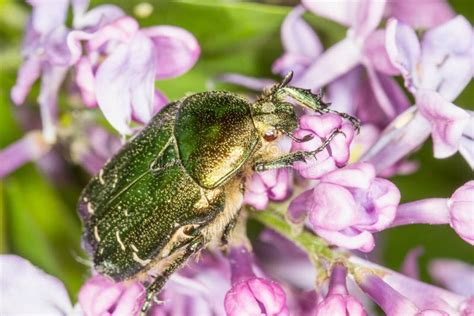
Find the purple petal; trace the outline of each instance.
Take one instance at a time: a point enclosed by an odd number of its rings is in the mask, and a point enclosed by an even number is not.
[[[321,182],[322,181],[334,184],[351,188],[365,189],[368,190],[372,182],[375,178],[375,170],[371,164],[365,163],[357,163],[348,166],[342,169],[336,170],[332,172],[327,174],[321,178]]]
[[[464,240],[474,246],[474,181],[469,181],[455,191],[447,203],[449,208],[450,218],[450,224],[453,228]]]
[[[372,163],[375,167],[378,174],[391,168],[399,161],[421,145],[429,136],[431,130],[429,122],[422,115],[418,113],[416,107],[411,107],[403,113],[398,116],[382,133],[379,139],[365,155],[360,160]]]
[[[409,25],[414,28],[430,28],[441,24],[454,17],[454,12],[449,5],[447,1],[443,0],[420,1],[401,0],[387,2],[387,16],[391,16]]]
[[[0,151],[0,161],[2,162],[0,165],[0,178],[3,178],[27,162],[37,160],[45,155],[51,149],[51,145],[46,142],[39,131],[33,131],[24,136],[23,138]]]
[[[93,71],[92,65],[88,57],[81,57],[76,65],[76,83],[78,86],[84,103],[87,107],[92,108],[96,107],[97,103],[95,95],[95,77]]]
[[[445,224],[449,223],[449,214],[448,210],[447,199],[439,198],[432,198],[430,199],[425,199],[413,202],[405,203],[400,205],[397,210],[396,217],[391,226],[393,227],[401,225],[414,224]]]
[[[331,108],[338,111],[354,115],[359,104],[356,100],[356,96],[359,89],[362,73],[362,66],[359,66],[338,78],[330,84],[327,89],[328,99],[331,103]]]
[[[386,35],[384,30],[378,30],[371,33],[365,41],[363,49],[365,58],[367,63],[369,63],[378,71],[388,75],[396,75],[401,72],[396,68],[394,66],[390,60],[386,49],[385,42]]]
[[[57,66],[47,66],[49,67],[44,67],[41,82],[40,93],[38,98],[38,102],[40,106],[41,116],[42,121],[43,133],[45,140],[50,143],[54,143],[56,139],[56,126],[58,106],[57,102],[59,91],[67,73],[68,69],[67,67]]]
[[[368,252],[372,251],[375,246],[374,238],[373,238],[372,234],[367,231],[363,231],[356,234],[352,234],[348,235],[338,231],[332,231],[318,228],[314,230],[319,236],[334,245],[348,249],[357,249],[363,252]]]
[[[306,8],[314,14],[319,15],[337,22],[346,26],[350,26],[354,23],[354,19],[356,14],[357,7],[360,6],[358,2],[348,0],[325,2],[321,1],[307,0],[303,0],[301,1],[305,8]]]
[[[474,295],[474,267],[467,263],[452,259],[435,259],[430,262],[428,269],[431,277],[433,278],[435,282],[455,293],[468,297]]]
[[[33,8],[32,15],[32,25],[35,31],[41,34],[47,34],[51,32],[59,26],[64,24],[66,18],[69,1],[67,0],[29,0],[30,6],[31,4]]]
[[[73,1],[74,18],[73,23],[75,29],[81,29],[94,30],[99,28],[104,25],[114,21],[126,15],[123,10],[116,6],[107,4],[97,6],[86,12],[85,12],[88,5],[88,1],[79,1],[84,3],[77,3],[80,2],[76,0],[77,1]]]
[[[296,86],[316,90],[326,85],[342,75],[346,73],[360,63],[362,54],[360,47],[350,38],[346,38],[328,49],[315,61],[301,77],[296,79],[293,84]]]
[[[138,32],[128,45],[124,44],[120,45],[100,66],[97,71],[96,80],[96,95],[99,106],[107,119],[111,124],[115,128],[122,134],[130,134],[131,130],[128,125],[131,119],[132,115],[142,122],[148,122],[152,115],[154,104],[154,76],[155,66],[154,49],[151,41],[145,36]]]
[[[18,71],[17,79],[15,85],[11,91],[11,97],[14,103],[17,105],[24,103],[26,97],[30,91],[33,84],[39,77],[41,73],[41,60],[37,56],[33,55],[25,60]]]
[[[282,43],[285,50],[290,53],[299,54],[311,58],[316,58],[322,52],[323,48],[321,43],[317,35],[313,30],[302,18],[302,16],[305,10],[302,6],[297,6],[291,11],[285,19],[282,25],[281,34]]]
[[[357,204],[349,190],[341,186],[323,182],[314,187],[310,203],[307,203],[312,206],[309,212],[309,219],[312,225],[315,229],[319,228],[327,230],[342,230],[355,224],[358,219],[354,210],[357,208]]]
[[[406,87],[413,93],[419,85],[419,80],[417,72],[417,66],[421,57],[421,50],[419,41],[414,30],[407,25],[400,22],[394,19],[390,19],[387,24],[386,33],[386,49],[391,62],[400,71],[404,78]]]
[[[369,34],[375,30],[380,23],[383,16],[386,0],[373,1],[363,0],[359,2],[355,19],[352,26],[354,30],[356,36],[362,38],[366,38]]]
[[[69,315],[72,311],[72,306],[67,292],[62,282],[56,278],[47,274],[24,259],[15,255],[0,255],[0,295],[1,299],[0,306],[0,314],[5,316],[10,315],[47,315],[56,316]]]
[[[318,37],[311,27],[303,20],[302,15],[305,11],[304,7],[298,6],[292,11],[291,11],[285,19],[282,25],[281,32],[282,42],[286,53],[273,64],[272,71],[274,73],[278,73],[284,76],[290,71],[294,71],[296,77],[302,74],[304,70],[316,57],[320,55],[323,49]]]
[[[462,109],[447,101],[439,94],[435,92],[421,90],[417,94],[416,98],[418,107],[421,115],[429,121],[432,127],[432,135],[435,158],[445,158],[450,156],[457,152],[464,131],[468,123],[470,118],[468,113]]]
[[[313,190],[308,190],[295,197],[291,202],[288,208],[288,215],[290,220],[296,223],[300,223],[303,222],[309,210],[308,204],[310,205],[313,194]]]
[[[469,115],[470,115],[470,119],[463,133],[460,143],[459,147],[459,151],[468,163],[473,170],[474,168],[474,111],[468,111]]]
[[[404,260],[402,264],[401,271],[403,274],[411,278],[415,279],[419,279],[419,274],[418,261],[419,257],[423,254],[424,250],[421,246],[419,246],[409,251]]]
[[[180,75],[188,71],[196,62],[200,54],[200,47],[195,37],[190,33],[182,28],[171,26],[158,26],[149,28],[142,29],[142,32],[151,39],[154,45],[154,50],[156,61],[156,78],[161,79],[172,78]]]
[[[471,80],[474,68],[473,53],[474,55],[474,43],[472,26],[462,15],[457,17],[429,31],[424,35],[422,43],[423,55],[423,88],[436,90],[444,97],[450,101],[454,100]],[[436,70],[428,71],[430,67]]]
[[[419,311],[415,304],[414,304],[406,297],[402,295],[391,287],[381,279],[374,275],[370,275],[366,274],[363,278],[359,280],[359,285],[365,293],[373,299],[382,309],[386,315],[394,316],[399,315],[409,315],[414,316]]]

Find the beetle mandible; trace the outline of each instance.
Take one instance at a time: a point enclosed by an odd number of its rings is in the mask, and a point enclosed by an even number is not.
[[[351,121],[355,129],[359,129],[359,121],[350,115],[330,110],[317,94],[305,89],[289,86],[292,76],[291,72],[279,83],[266,89],[253,104],[233,93],[221,91],[197,93],[170,103],[152,119],[150,123],[115,155],[86,186],[80,198],[78,210],[84,224],[83,247],[92,255],[94,267],[98,272],[116,280],[137,279],[147,284],[147,296],[141,313],[145,314],[154,296],[161,290],[169,276],[181,266],[191,256],[217,238],[222,238],[234,224],[242,203],[245,178],[253,173],[276,168],[291,167],[294,162],[301,161],[323,150],[340,131],[335,130],[317,150],[309,152],[294,152],[278,156],[270,156],[264,148],[284,134],[297,142],[307,141],[311,138],[298,139],[291,134],[299,126],[293,103],[287,102],[288,96],[304,107],[319,113],[334,112]]]

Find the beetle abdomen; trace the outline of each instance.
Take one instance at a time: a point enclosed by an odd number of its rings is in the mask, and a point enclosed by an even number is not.
[[[243,164],[249,159],[258,141],[257,132],[253,123],[250,110],[250,104],[245,100],[234,94],[227,92],[206,92],[193,95],[184,99],[176,117],[175,135],[182,164],[191,177],[203,188],[212,189],[220,185],[238,172]]]

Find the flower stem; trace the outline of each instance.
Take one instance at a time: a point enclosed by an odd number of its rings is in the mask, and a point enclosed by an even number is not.
[[[256,211],[254,212],[249,212],[251,217],[268,227],[276,231],[288,239],[292,241],[299,247],[308,254],[311,260],[315,259],[324,259],[329,262],[332,263],[339,261],[347,263],[346,256],[342,253],[331,250],[325,241],[308,231],[304,230],[296,235],[291,225],[285,221],[283,217],[277,214],[273,211]]]

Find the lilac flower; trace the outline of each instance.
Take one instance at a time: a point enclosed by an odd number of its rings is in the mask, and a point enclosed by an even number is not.
[[[97,275],[89,279],[82,287],[78,296],[79,303],[85,316],[94,316],[99,315],[103,316],[138,315],[144,300],[145,294],[145,290],[142,283],[130,281],[117,283],[102,276]]]
[[[391,226],[393,227],[401,225],[421,223],[426,224],[449,224],[457,233],[460,237],[474,246],[474,181],[469,181],[454,192],[450,199],[437,198],[427,199],[417,201],[403,204],[398,207],[396,217]]]
[[[333,316],[350,316],[367,315],[362,305],[359,301],[349,294],[346,284],[347,269],[344,265],[336,263],[333,268],[329,285],[328,295],[318,304],[315,316],[335,315]]]
[[[25,135],[23,138],[0,151],[0,161],[2,162],[0,166],[0,179],[6,176],[11,172],[27,162],[34,161],[39,159],[49,152],[51,146],[48,142],[47,143],[40,131],[32,131]]]
[[[375,170],[370,164],[362,163],[357,163],[329,173],[320,178],[320,182],[312,189],[301,194],[292,201],[288,210],[291,221],[301,221],[305,214],[309,212],[309,221],[312,227],[317,234],[332,244],[351,249],[358,249],[365,252],[371,251],[374,247],[374,241],[372,233],[377,232],[389,227],[395,217],[396,208],[400,199],[400,194],[396,186],[387,180],[375,177]]]
[[[274,169],[266,171],[252,174],[247,180],[245,187],[244,203],[252,206],[258,210],[262,210],[266,209],[270,200],[277,201],[281,201],[285,199],[290,195],[291,189],[291,175],[292,175],[288,169]],[[275,150],[283,154],[288,153],[291,145],[291,142],[286,138],[279,141],[278,145],[275,146]]]
[[[409,251],[405,257],[405,258],[400,269],[403,274],[411,278],[415,279],[419,279],[419,277],[418,258],[422,255],[424,251],[422,247],[419,246]]]
[[[272,316],[289,315],[286,303],[286,296],[281,286],[276,282],[263,278],[255,276],[252,270],[252,261],[251,256],[245,246],[230,249],[229,257],[232,274],[232,288],[226,293],[224,304],[227,315],[231,316],[242,315],[265,315]]]
[[[325,115],[303,115],[299,121],[299,128],[294,132],[294,136],[298,138],[302,138],[308,135],[314,136],[310,141],[302,142],[301,143],[293,142],[291,151],[312,151],[318,149],[321,145],[334,131],[339,129],[342,133],[336,135],[327,148],[321,152],[316,154],[317,157],[307,158],[305,162],[294,162],[293,167],[301,176],[312,179],[316,179],[327,173],[345,165],[349,159],[349,147],[354,135],[354,130],[352,124],[343,121],[341,117],[335,114],[327,114]]]
[[[474,122],[471,118],[471,114],[450,102],[458,95],[470,80],[474,66],[471,56],[473,51],[472,28],[463,17],[459,16],[425,33],[421,47],[414,31],[408,26],[395,20],[388,21],[386,44],[388,53],[392,62],[401,72],[404,77],[407,88],[415,95],[416,107],[408,110],[400,115],[383,133],[380,139],[363,159],[372,162],[379,172],[391,166],[412,151],[417,148],[431,135],[433,139],[434,152],[435,158],[445,158],[454,154],[459,150],[470,166],[474,166],[474,158],[472,154],[472,139],[470,135],[474,133]]]
[[[386,48],[390,61],[400,72],[404,78],[406,87],[414,94],[420,89],[436,91],[448,101],[454,100],[468,83],[471,79],[474,66],[472,59],[474,45],[472,25],[462,16],[457,16],[449,21],[426,32],[420,45],[414,30],[407,25],[393,19],[388,21],[386,36]]]
[[[37,268],[28,261],[16,255],[0,255],[0,314],[6,316],[24,314],[37,314],[56,316],[69,315],[73,315],[73,308],[66,289],[61,281]]]
[[[399,0],[387,2],[385,13],[386,17],[393,17],[415,28],[431,28],[448,21],[455,16],[453,11],[446,0],[421,1]]]
[[[110,123],[122,134],[131,134],[129,124],[132,119],[142,123],[147,123],[154,113],[162,106],[167,103],[167,99],[158,91],[154,87],[154,80],[172,78],[178,76],[189,70],[199,58],[200,50],[198,43],[192,34],[178,27],[163,26],[140,29],[137,22],[129,17],[123,17],[94,32],[74,31],[68,36],[68,44],[72,52],[72,63],[78,62],[77,81],[84,97],[88,100],[89,106],[95,106],[95,98],[99,106]],[[86,54],[81,58],[81,40],[85,40]],[[99,55],[106,57],[103,61],[98,60]]]
[[[469,296],[474,298],[474,267],[471,265],[458,260],[450,259],[436,259],[431,261],[428,268],[430,276],[432,277],[434,281],[449,290],[457,294],[469,297]],[[473,308],[474,304],[472,304]]]
[[[204,251],[201,252],[199,261],[192,262],[176,273],[172,275],[166,286],[157,298],[162,302],[159,304],[155,304],[152,308],[150,314],[154,316],[169,315],[210,315],[225,315],[224,302],[225,292],[230,288],[230,271],[227,260],[221,254]]]
[[[297,73],[295,85],[316,90],[332,82],[341,76],[346,74],[359,65],[363,65],[367,73],[370,90],[383,114],[391,120],[405,104],[398,104],[399,99],[394,99],[391,95],[403,95],[399,87],[388,75],[398,74],[398,70],[390,63],[384,45],[384,31],[376,29],[382,18],[385,5],[385,1],[362,1],[358,2],[350,1],[340,1],[335,3],[312,1],[303,1],[303,5],[312,12],[350,27],[347,33],[346,38],[330,48],[313,60],[312,64],[305,68],[302,74]]]

